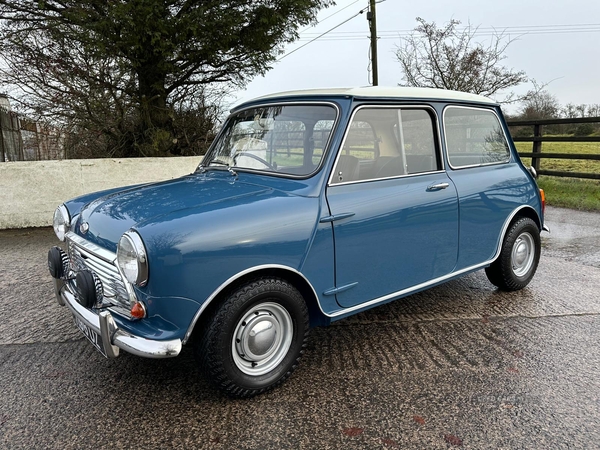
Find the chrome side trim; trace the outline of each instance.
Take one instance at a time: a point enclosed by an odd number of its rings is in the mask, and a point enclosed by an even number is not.
[[[71,311],[73,315],[83,322],[94,331],[100,335],[108,358],[113,358],[119,355],[119,349],[139,356],[151,358],[162,358],[175,357],[180,353],[182,346],[182,341],[178,339],[163,341],[152,340],[133,335],[119,328],[118,327],[109,311],[103,311],[99,315],[85,308],[77,302],[73,294],[69,289],[67,285],[57,289],[62,300]]]
[[[248,274],[262,270],[269,269],[282,269],[293,273],[302,277],[310,287],[318,304],[319,308],[326,317],[327,315],[323,310],[320,303],[319,298],[314,288],[307,278],[300,272],[292,267],[276,264],[266,264],[249,268],[234,275],[221,284],[207,299],[201,306],[190,324],[183,340],[182,344],[186,344],[197,322],[201,315],[215,298],[229,285],[236,280]]]
[[[484,267],[492,263],[493,259],[484,263],[469,267],[456,272],[454,272],[427,282],[414,286],[377,298],[370,301],[337,311],[326,315],[331,318],[346,314],[384,302],[391,299],[409,294],[415,291],[421,290],[431,285],[434,285],[467,272],[476,270]]]
[[[326,316],[331,318],[340,316],[378,304],[394,298],[404,296],[450,279],[465,273],[481,269],[489,265],[495,261],[500,254],[505,235],[512,220],[521,209],[529,208],[535,211],[530,205],[522,205],[516,208],[506,220],[503,226],[500,238],[496,252],[492,258],[485,262],[468,267],[420,284],[392,293],[386,295],[351,307],[340,310],[330,314],[324,313]]]
[[[220,285],[207,299],[202,305],[192,320],[183,340],[181,344],[186,344],[199,318],[209,305],[229,284],[247,274],[265,269],[281,269],[286,270],[302,277],[310,287],[317,302],[319,309],[324,316],[330,318],[334,318],[343,315],[384,302],[393,298],[403,296],[461,275],[465,273],[481,269],[491,264],[499,256],[506,232],[512,220],[518,212],[525,208],[529,208],[535,212],[535,209],[528,205],[521,205],[512,212],[505,221],[500,236],[496,252],[492,258],[482,263],[468,267],[420,284],[356,305],[352,307],[339,310],[332,313],[327,313],[323,310],[318,294],[310,282],[302,273],[295,269],[288,266],[274,264],[272,265],[260,265],[249,268],[234,275]],[[355,286],[353,284],[348,287]]]
[[[551,232],[549,227],[548,226],[544,224],[542,227],[542,230],[547,232],[549,233]]]

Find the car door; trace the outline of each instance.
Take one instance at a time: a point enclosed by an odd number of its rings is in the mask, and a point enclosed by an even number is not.
[[[429,107],[383,107],[367,106],[355,111],[334,166],[326,193],[331,216],[322,219],[332,222],[335,246],[335,285],[324,294],[335,295],[339,306],[350,307],[372,301],[381,301],[451,273],[456,264],[458,249],[458,210],[456,189],[444,170],[442,165],[435,112]]]

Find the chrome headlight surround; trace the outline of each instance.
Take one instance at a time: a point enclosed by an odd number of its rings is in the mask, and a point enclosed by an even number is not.
[[[119,241],[117,248],[117,264],[121,273],[129,283],[142,287],[146,285],[148,280],[148,265],[146,249],[140,236],[135,230],[129,230],[123,234]]]
[[[54,211],[53,222],[53,228],[55,233],[57,237],[60,241],[64,241],[66,234],[69,230],[71,222],[71,218],[67,208],[63,203]]]

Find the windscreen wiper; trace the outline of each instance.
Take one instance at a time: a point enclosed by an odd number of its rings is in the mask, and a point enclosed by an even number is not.
[[[209,164],[210,165],[214,163],[215,164],[226,166],[227,170],[234,176],[237,176],[237,172],[231,167],[229,163],[216,159],[212,159]],[[205,166],[200,166],[205,169],[207,167]]]

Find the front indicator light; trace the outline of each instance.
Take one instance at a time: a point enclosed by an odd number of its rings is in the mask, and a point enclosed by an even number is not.
[[[141,302],[136,302],[132,307],[130,311],[132,317],[139,319],[142,319],[146,317],[146,309],[143,303]]]

